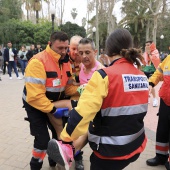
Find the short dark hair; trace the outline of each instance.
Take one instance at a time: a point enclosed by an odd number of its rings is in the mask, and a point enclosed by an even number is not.
[[[57,40],[64,41],[69,40],[69,39],[66,33],[61,31],[55,31],[57,32],[53,32],[50,37],[50,42],[53,42]]]
[[[154,42],[151,40],[149,40],[145,42],[145,44],[148,43],[152,44]]]
[[[88,44],[90,44],[93,50],[95,50],[95,44],[93,40],[89,38],[82,38],[79,42],[79,44],[85,44],[83,45]]]

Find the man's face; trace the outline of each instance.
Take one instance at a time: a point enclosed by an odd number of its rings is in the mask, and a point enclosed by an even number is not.
[[[79,44],[78,49],[78,53],[81,58],[82,62],[85,66],[89,66],[94,64],[95,62],[95,58],[97,51],[98,50],[94,50],[91,45],[92,44]]]
[[[35,48],[35,46],[33,45],[31,45],[31,49],[34,50]]]
[[[37,44],[37,48],[40,49],[41,47],[41,45]]]
[[[10,48],[12,47],[12,43],[8,43],[7,45],[9,49]]]
[[[65,57],[68,50],[69,45],[69,41],[68,40],[64,41],[57,40],[53,42],[52,41],[51,48],[52,50],[61,55],[61,59],[63,59]]]
[[[81,63],[81,58],[78,53],[78,46],[80,39],[74,39],[76,40],[72,40],[70,43],[69,50],[70,48],[70,55],[71,59],[75,61],[77,63]]]

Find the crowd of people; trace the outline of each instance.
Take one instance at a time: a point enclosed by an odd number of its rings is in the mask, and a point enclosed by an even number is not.
[[[147,139],[144,129],[144,118],[147,112],[150,95],[151,93],[153,97],[152,107],[158,107],[158,102],[154,88],[160,80],[164,82],[159,93],[160,98],[159,117],[156,140],[156,156],[146,161],[147,165],[152,166],[163,165],[170,170],[168,161],[169,139],[169,117],[168,113],[170,104],[168,89],[169,81],[169,55],[165,60],[161,61],[159,53],[155,45],[152,41],[146,41],[144,53],[139,49],[133,48],[133,42],[132,37],[129,31],[125,29],[117,29],[108,36],[105,49],[101,49],[99,58],[93,40],[89,38],[84,38],[77,35],[73,36],[69,41],[67,34],[61,31],[53,32],[45,50],[43,51],[38,43],[37,48],[32,44],[29,51],[23,44],[18,52],[12,48],[12,43],[8,42],[7,47],[0,55],[0,67],[5,75],[4,67],[8,67],[9,78],[12,79],[12,68],[18,79],[21,79],[18,74],[16,59],[20,63],[21,71],[25,81],[22,100],[27,116],[25,119],[30,123],[30,133],[34,138],[30,168],[32,170],[41,170],[44,158],[48,153],[49,166],[54,167],[58,164],[64,166],[66,170],[72,165],[73,160],[75,160],[75,170],[84,170],[82,149],[88,142],[92,150],[90,158],[90,169],[93,170],[121,170],[138,159],[140,155],[146,147]],[[51,131],[52,139],[49,131]]]
[[[22,45],[20,49],[18,51],[17,49],[12,47],[12,43],[10,41],[6,44],[8,45],[5,47],[0,46],[0,72],[4,74],[2,75],[6,74],[6,69],[7,67],[10,81],[12,78],[12,73],[13,69],[16,75],[17,79],[21,80],[22,78],[19,76],[18,71],[19,70],[21,70],[22,74],[23,78],[24,77],[25,69],[29,60],[36,54],[42,51],[41,45],[38,42],[37,47],[36,49],[34,44],[31,45],[29,51],[28,48],[27,50],[25,45]],[[0,81],[2,80],[0,76]]]

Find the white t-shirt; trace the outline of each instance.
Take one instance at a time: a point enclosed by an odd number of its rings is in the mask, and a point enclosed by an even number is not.
[[[14,61],[14,54],[12,50],[12,48],[10,48],[9,51],[9,61]]]

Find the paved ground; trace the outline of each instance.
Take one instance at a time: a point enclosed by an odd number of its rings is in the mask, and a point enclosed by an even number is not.
[[[13,73],[13,79],[9,81],[8,75],[2,75],[2,81],[0,81],[0,170],[29,170],[29,163],[31,156],[31,154],[33,139],[29,134],[29,126],[28,122],[24,121],[26,114],[22,106],[21,97],[22,99],[22,92],[24,80],[17,80],[15,75]],[[148,140],[147,146],[145,150],[141,155],[139,159],[134,163],[130,165],[124,170],[163,170],[166,169],[162,166],[154,167],[150,167],[146,165],[146,159],[153,157],[155,154],[155,134],[157,122],[157,118],[156,114],[159,107],[153,108],[150,103],[148,113],[145,119],[145,123]],[[89,158],[91,151],[88,145],[84,149],[84,158],[85,170],[89,170],[90,163],[89,162]],[[46,157],[44,163],[42,170],[50,170]],[[62,168],[52,168],[56,170]],[[74,170],[73,166],[70,170]],[[158,91],[159,86],[156,90]]]

